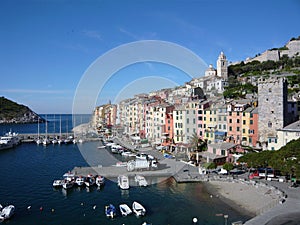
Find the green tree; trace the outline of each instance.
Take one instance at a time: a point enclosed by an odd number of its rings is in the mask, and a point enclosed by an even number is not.
[[[199,136],[195,133],[193,133],[193,134],[190,138],[190,144],[192,148],[196,151],[200,152],[208,150],[207,149],[207,142],[204,140],[198,137]]]
[[[227,170],[228,171],[232,170],[234,167],[235,166],[231,163],[227,162],[223,165],[223,169]]]

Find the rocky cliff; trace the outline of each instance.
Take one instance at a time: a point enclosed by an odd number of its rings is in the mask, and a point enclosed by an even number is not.
[[[22,105],[5,98],[6,97],[0,97],[0,124],[7,123],[31,123],[44,122],[46,121],[26,106]]]

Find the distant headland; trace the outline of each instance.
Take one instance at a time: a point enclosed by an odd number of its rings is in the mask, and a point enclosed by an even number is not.
[[[0,124],[19,123],[36,123],[40,122],[41,123],[45,122],[45,119],[42,118],[28,107],[23,105],[21,105],[6,98],[2,96],[1,98],[0,96]]]

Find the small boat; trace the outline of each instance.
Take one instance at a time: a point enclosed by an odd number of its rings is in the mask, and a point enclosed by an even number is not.
[[[2,209],[2,207],[0,204],[0,220],[4,220],[8,219],[13,215],[15,210],[15,206],[11,205],[7,206]]]
[[[114,205],[110,204],[108,205],[110,206],[105,206],[105,213],[107,217],[114,218],[116,215],[116,209]]]
[[[124,190],[129,189],[129,180],[128,176],[124,175],[119,175],[118,178],[118,186],[122,189]]]
[[[104,185],[105,179],[103,176],[99,175],[96,177],[96,185],[99,187],[103,185]]]
[[[81,176],[80,176],[76,178],[75,183],[79,186],[83,186],[81,185],[85,184],[85,178]]]
[[[137,182],[139,186],[144,187],[148,186],[148,182],[146,180],[144,176],[140,175],[136,175],[135,177],[135,181]]]
[[[122,216],[126,216],[131,214],[132,212],[132,211],[128,205],[126,204],[120,204],[119,207],[120,211],[122,215]]]
[[[139,203],[135,201],[134,201],[132,205],[133,212],[138,216],[144,216],[146,212],[145,208]]]
[[[120,154],[124,157],[134,157],[137,155],[129,151],[125,151]]]
[[[58,142],[58,140],[57,139],[53,139],[52,142],[52,144],[57,144]]]
[[[53,182],[53,186],[54,188],[58,188],[63,186],[64,180],[54,180]]]
[[[62,186],[63,186],[63,188],[67,190],[68,189],[72,188],[74,185],[74,181],[65,180]]]
[[[37,139],[36,142],[37,146],[38,145],[42,144],[43,141],[41,139]]]
[[[75,174],[69,171],[70,172],[65,173],[63,176],[63,178],[69,181],[75,180]]]
[[[85,181],[85,185],[88,187],[90,187],[94,185],[95,183],[95,179],[93,175],[89,174],[86,179]]]
[[[103,145],[104,146],[99,146],[96,148],[101,149],[105,149],[107,147]]]
[[[45,138],[42,143],[45,147],[46,146],[50,144],[50,142],[48,138]]]

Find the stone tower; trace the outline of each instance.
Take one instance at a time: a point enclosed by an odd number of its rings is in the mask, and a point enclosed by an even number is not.
[[[217,63],[217,76],[221,77],[225,80],[229,79],[228,78],[228,63],[226,57],[223,52],[221,52],[218,58]]]
[[[287,95],[287,80],[283,77],[273,76],[269,78],[260,77],[258,80],[258,113],[259,117],[258,121],[259,139],[260,143],[268,143],[271,139],[276,137],[276,130],[281,129],[287,125],[288,118]]]

